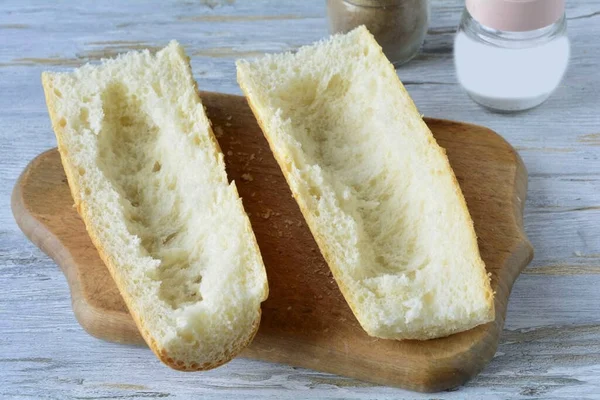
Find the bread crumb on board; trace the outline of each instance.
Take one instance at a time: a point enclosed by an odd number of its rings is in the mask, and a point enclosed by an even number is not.
[[[221,138],[222,137],[224,133],[222,127],[220,126],[215,126],[214,129],[214,133],[217,138]]]
[[[271,216],[273,212],[274,211],[269,208],[267,208],[266,212],[262,214],[262,217],[265,219],[269,219]]]
[[[245,181],[250,182],[254,180],[253,176],[249,173],[245,173],[240,177]]]
[[[227,155],[229,156],[233,156],[234,152],[233,154],[233,151],[229,150],[228,152],[227,150]]]
[[[251,154],[250,155],[250,156],[246,161],[244,165],[244,168],[246,168],[250,165],[251,161],[255,159],[255,154],[253,153]]]

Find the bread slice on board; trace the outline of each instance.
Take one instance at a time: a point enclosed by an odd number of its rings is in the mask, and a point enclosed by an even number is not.
[[[372,336],[393,339],[427,339],[449,335],[494,320],[493,295],[483,261],[480,257],[473,225],[465,201],[443,149],[439,147],[380,47],[366,28],[360,27],[345,35],[337,35],[328,40],[301,49],[296,53],[268,55],[253,62],[238,61],[238,80],[315,238],[344,296],[363,328]]]
[[[204,370],[223,364],[235,356],[253,339],[260,321],[260,305],[268,293],[265,269],[251,226],[234,183],[228,184],[223,157],[198,95],[187,57],[179,44],[173,42],[153,56],[147,51],[130,53],[113,60],[106,60],[99,66],[86,65],[70,73],[44,73],[42,78],[47,104],[74,202],[92,240],[111,273],[144,339],[162,361],[178,370]]]

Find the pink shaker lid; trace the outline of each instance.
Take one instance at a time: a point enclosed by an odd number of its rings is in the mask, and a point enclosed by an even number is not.
[[[552,24],[559,20],[564,13],[565,5],[565,0],[466,0],[466,5],[467,9],[474,19],[486,26],[496,30],[519,32],[533,30],[542,28]]]

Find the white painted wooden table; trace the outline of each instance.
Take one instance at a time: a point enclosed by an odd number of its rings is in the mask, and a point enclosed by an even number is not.
[[[194,73],[201,89],[240,94],[235,78],[234,59],[267,52],[291,50],[327,35],[324,1],[228,0],[63,2],[3,0],[0,4],[0,398],[215,398],[449,398],[600,398],[600,0],[568,0],[568,27],[572,43],[572,61],[563,85],[546,104],[530,112],[508,115],[490,113],[470,101],[455,81],[452,57],[452,38],[462,9],[462,0],[433,0],[433,22],[421,56],[397,71],[424,115],[483,124],[497,131],[519,150],[529,170],[530,185],[525,218],[526,230],[537,251],[534,261],[514,285],[505,329],[495,360],[473,381],[456,391],[431,395],[422,395],[282,365],[238,359],[221,368],[204,373],[189,374],[172,371],[158,362],[149,350],[107,343],[88,336],[74,320],[66,281],[56,265],[25,239],[15,224],[9,206],[12,185],[29,160],[55,144],[42,93],[40,71],[65,69],[131,49],[160,47],[175,37],[191,54]]]

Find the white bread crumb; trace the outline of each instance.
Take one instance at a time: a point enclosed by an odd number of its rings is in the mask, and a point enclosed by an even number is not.
[[[257,118],[305,218],[345,297],[363,328],[372,336],[393,339],[428,339],[466,330],[494,319],[493,295],[483,262],[479,254],[475,232],[463,197],[447,158],[433,137],[380,47],[365,27],[360,27],[345,35],[336,35],[315,45],[301,48],[297,53],[271,54],[252,62],[237,61],[238,80]]]
[[[177,369],[194,370],[213,368],[231,359],[245,347],[254,335],[260,320],[260,303],[267,297],[267,282],[263,263],[248,219],[234,184],[228,182],[222,157],[197,91],[187,58],[180,44],[172,43],[154,55],[146,51],[129,53],[113,60],[104,60],[101,65],[86,65],[70,73],[44,73],[42,79],[49,111],[73,197],[91,238],[112,275],[142,335],[160,359]]]

